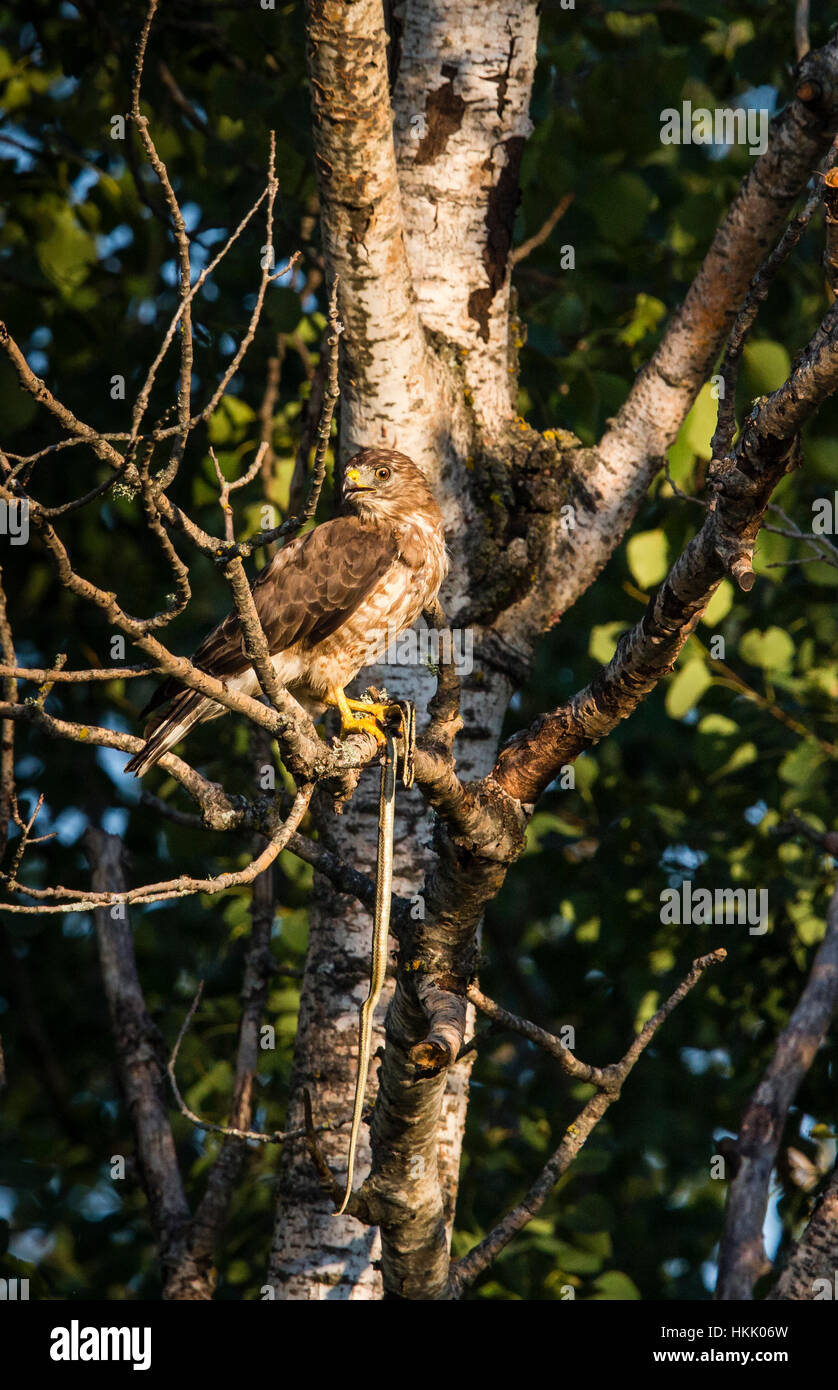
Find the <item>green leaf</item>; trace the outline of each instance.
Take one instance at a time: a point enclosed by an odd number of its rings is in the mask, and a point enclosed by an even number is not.
[[[748,384],[755,394],[765,394],[778,388],[789,376],[791,365],[790,355],[782,344],[767,339],[759,341],[750,341],[745,345],[743,356],[747,374]]]
[[[482,1299],[501,1301],[521,1301],[521,1295],[512,1292],[495,1280],[487,1282],[480,1287],[478,1291],[478,1296]]]
[[[740,745],[728,760],[710,776],[709,781],[714,782],[756,761],[758,753],[755,743],[749,741]]]
[[[599,1252],[583,1250],[566,1242],[559,1241],[555,1256],[556,1262],[560,1268],[568,1273],[587,1275],[596,1274],[602,1267],[603,1257]]]
[[[680,719],[699,701],[712,682],[712,677],[702,657],[695,657],[686,662],[678,671],[668,686],[665,698],[665,707],[671,718]]]
[[[623,171],[612,176],[595,180],[588,195],[587,202],[595,220],[599,234],[605,241],[622,244],[635,240],[642,231],[648,214],[657,199],[639,176]]]
[[[228,394],[223,397],[209,421],[209,438],[213,445],[232,445],[241,441],[245,434],[247,425],[255,418],[255,412],[246,402]]]
[[[675,445],[671,446],[675,453],[675,457],[682,455],[685,448],[698,457],[709,460],[711,456],[710,442],[716,426],[718,411],[718,401],[711,395],[711,387],[708,382],[699,393],[680,430]]]
[[[825,921],[810,912],[795,921],[795,930],[799,940],[806,946],[817,945],[825,936]]]
[[[57,214],[52,231],[37,243],[37,254],[39,263],[44,274],[59,290],[64,298],[70,298],[86,279],[89,268],[96,258],[95,246],[92,238],[78,224],[71,208],[65,206]]]
[[[593,1300],[606,1301],[637,1301],[641,1299],[641,1294],[629,1276],[620,1271],[613,1270],[606,1272],[598,1278],[594,1286],[595,1292],[592,1296]]]
[[[745,661],[767,671],[777,672],[788,670],[794,657],[794,645],[790,636],[784,629],[774,626],[761,633],[754,628],[744,634],[739,645],[739,653]]]
[[[698,734],[706,736],[729,737],[739,733],[739,726],[732,720],[726,716],[714,713],[705,716],[701,719],[697,727]]]
[[[729,580],[724,578],[709,603],[701,619],[702,623],[710,627],[718,625],[729,613],[733,604],[734,596],[733,587]]]
[[[567,821],[556,815],[548,812],[537,812],[530,821],[526,833],[526,846],[524,852],[524,856],[541,852],[545,838],[552,833],[556,833],[566,836],[578,836],[578,829],[573,828]]]
[[[221,114],[217,122],[216,129],[216,133],[219,139],[225,141],[231,141],[236,139],[243,134],[245,127],[245,122],[242,120],[235,120],[225,114]]]
[[[634,1027],[635,1033],[639,1033],[645,1024],[655,1013],[659,1005],[660,996],[657,990],[648,990],[641,999],[634,1020]]]
[[[789,753],[784,757],[779,767],[779,776],[786,782],[799,789],[810,788],[813,783],[823,781],[824,767],[824,754],[819,744],[812,740],[803,740]]]
[[[593,627],[590,634],[588,650],[591,657],[604,664],[608,663],[613,656],[620,636],[627,628],[628,624],[617,621]]]
[[[645,589],[658,584],[665,576],[669,567],[667,536],[660,528],[636,534],[630,538],[627,545],[627,557],[630,570],[637,583]]]
[[[630,346],[634,346],[655,330],[666,313],[666,307],[661,300],[642,292],[637,294],[633,311],[628,322],[619,332],[619,340]]]

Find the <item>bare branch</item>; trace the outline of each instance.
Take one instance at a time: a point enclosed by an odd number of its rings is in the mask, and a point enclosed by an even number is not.
[[[801,238],[815,210],[821,202],[822,190],[817,184],[800,213],[788,223],[775,247],[756,272],[731,330],[720,373],[722,380],[720,389],[717,424],[711,444],[712,459],[724,459],[730,454],[736,427],[735,404],[738,373],[742,352],[749,332],[779,270]],[[837,136],[821,166],[828,182],[830,175],[826,172],[833,163],[838,152]]]
[[[838,291],[838,170],[830,169],[824,178],[823,197],[826,213],[826,233],[823,263],[829,289],[834,296]]]
[[[333,280],[328,306],[328,317],[329,331],[326,337],[326,367],[322,400],[316,435],[316,445],[309,491],[303,511],[286,523],[287,533],[291,534],[302,527],[315,516],[319,498],[325,476],[326,456],[330,440],[332,419],[339,396],[339,341],[344,327],[338,316],[337,303],[339,280],[337,274]]]
[[[564,215],[574,198],[574,192],[569,192],[563,196],[538,231],[519,246],[511,250],[509,254],[509,264],[514,267],[528,257],[531,253],[548,240],[555,227]]]
[[[725,950],[719,949],[695,961],[689,973],[665,1003],[645,1025],[620,1062],[608,1070],[614,1075],[612,1085],[593,1096],[566,1131],[561,1142],[523,1199],[466,1256],[451,1265],[448,1297],[457,1299],[491,1263],[516,1234],[528,1224],[547,1199],[559,1178],[571,1165],[589,1136],[609,1107],[619,1098],[622,1085],[641,1055],[665,1020],[692,989],[707,969],[725,959]]]
[[[174,1096],[180,1113],[197,1127],[206,1131],[220,1134],[229,1139],[268,1144],[277,1144],[306,1135],[306,1128],[284,1131],[262,1132],[230,1125],[217,1124],[207,1121],[189,1108],[184,1100],[176,1078],[176,1065],[181,1045],[191,1025],[201,1000],[204,982],[201,981],[179,1032],[166,1068]],[[345,1120],[321,1126],[320,1130],[333,1129],[352,1119],[348,1115]]]
[[[822,49],[808,53],[797,74],[795,97],[770,124],[767,151],[756,158],[732,203],[679,310],[672,316],[656,352],[639,374],[620,410],[595,448],[564,453],[561,496],[585,515],[585,526],[568,532],[559,506],[541,539],[539,581],[507,608],[494,624],[493,641],[498,652],[524,652],[543,630],[554,624],[589,586],[624,535],[713,364],[766,250],[781,234],[788,217],[834,137],[838,110],[838,40],[834,36]]]
[[[603,460],[615,463],[626,451],[634,457],[639,444],[654,465],[668,447],[701,383],[705,380],[723,338],[746,293],[751,280],[763,260],[765,244],[778,238],[791,208],[833,138],[838,84],[838,43],[834,38],[823,49],[808,53],[798,70],[795,97],[772,123],[767,150],[755,160],[715,238],[679,312],[673,318],[650,364],[644,369],[598,451]]]
[[[8,837],[8,830],[15,793],[14,764],[14,722],[5,718],[0,725],[0,864],[4,858]],[[12,631],[8,615],[2,569],[0,569],[0,648],[5,666],[0,669],[0,673],[3,677],[3,699],[10,704],[17,704],[17,685],[14,677],[15,655]]]
[[[0,911],[19,914],[64,913],[71,911],[89,911],[98,906],[168,901],[198,894],[214,894],[230,888],[249,884],[269,867],[283,849],[305,815],[313,790],[313,784],[306,784],[299,790],[286,820],[275,827],[266,848],[242,870],[222,873],[212,878],[199,879],[184,874],[175,879],[145,885],[116,895],[110,892],[92,893],[62,887],[36,889],[19,882],[16,877],[17,862],[7,875],[3,874],[10,890],[38,900],[39,906],[31,907],[0,902]],[[26,844],[25,834],[21,839],[21,846]]]
[[[184,220],[165,165],[158,153],[148,127],[148,119],[141,113],[140,102],[142,78],[149,33],[158,7],[158,0],[150,0],[145,21],[138,45],[132,84],[131,117],[138,131],[147,158],[159,181],[171,216],[180,270],[180,294],[182,302],[182,331],[180,337],[180,376],[178,396],[178,420],[179,434],[173,453],[171,469],[175,472],[184,452],[190,428],[190,407],[193,352],[191,310],[190,304],[185,302],[190,291],[191,267],[189,240]]]
[[[156,374],[172,341],[178,325],[194,298],[238,239],[269,193],[267,187],[245,215],[217,253],[200,273],[186,294],[182,296],[155,358],[150,367],[136,400],[132,418],[132,430],[129,439],[139,438],[139,428],[147,407]],[[192,428],[204,418],[206,412],[202,411],[200,415],[189,422]]]
[[[220,490],[219,502],[224,518],[226,540],[232,544],[235,539],[235,526],[233,509],[229,499],[231,493],[244,487],[250,483],[261,469],[263,458],[267,450],[267,444],[263,442],[259,445],[252,463],[245,473],[234,481],[228,483],[222,472],[214,449],[210,447],[209,452],[215,471]]]
[[[484,994],[476,984],[472,983],[467,990],[468,999],[497,1026],[517,1033],[545,1051],[557,1062],[566,1074],[599,1087],[607,1088],[610,1083],[608,1068],[602,1069],[581,1062],[562,1042],[560,1038],[530,1021],[516,1016]]]
[[[809,28],[809,17],[810,5],[809,0],[796,0],[794,30],[796,55],[798,63],[802,61],[810,51]]]

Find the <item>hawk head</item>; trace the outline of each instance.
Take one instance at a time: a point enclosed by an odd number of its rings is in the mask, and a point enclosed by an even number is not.
[[[363,519],[397,522],[416,514],[428,514],[435,519],[440,516],[437,504],[422,472],[410,458],[400,452],[382,449],[364,449],[351,458],[345,469],[342,487],[343,509],[354,513]]]

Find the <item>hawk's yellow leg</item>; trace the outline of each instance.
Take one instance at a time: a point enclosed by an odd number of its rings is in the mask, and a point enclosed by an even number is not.
[[[386,717],[389,706],[382,704],[348,699],[341,688],[336,687],[329,691],[326,703],[336,707],[340,712],[342,733],[361,731],[369,733],[373,736],[379,746],[383,746],[386,740],[385,735],[380,726]]]

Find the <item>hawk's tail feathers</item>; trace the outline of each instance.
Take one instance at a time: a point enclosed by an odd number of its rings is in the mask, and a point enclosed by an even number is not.
[[[141,750],[130,759],[123,770],[127,774],[131,773],[140,778],[157,763],[164,754],[177,744],[192,727],[204,717],[206,708],[212,703],[195,691],[185,691],[175,702],[168,714],[161,719]]]

